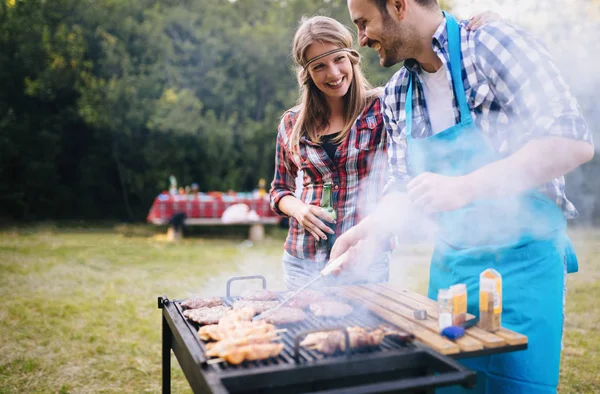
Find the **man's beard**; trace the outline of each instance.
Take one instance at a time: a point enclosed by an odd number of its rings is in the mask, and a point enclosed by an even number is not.
[[[383,21],[383,28],[382,37],[386,37],[383,54],[384,56],[381,60],[382,67],[390,67],[403,61],[408,58],[407,53],[410,49],[410,45],[405,44],[407,36],[404,28],[392,20],[388,15]]]

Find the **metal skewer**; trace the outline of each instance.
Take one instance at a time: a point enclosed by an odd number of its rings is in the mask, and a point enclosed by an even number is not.
[[[285,305],[299,294],[304,290],[312,285],[321,279],[329,275],[334,271],[343,265],[347,260],[348,251],[343,254],[335,259],[331,261],[313,278],[288,297],[277,306],[266,311],[254,317],[253,321],[259,320],[267,316]]]

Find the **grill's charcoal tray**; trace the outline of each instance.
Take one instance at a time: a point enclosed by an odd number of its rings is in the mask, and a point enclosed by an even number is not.
[[[455,361],[417,344],[397,342],[387,336],[379,347],[364,349],[352,349],[344,353],[324,355],[315,350],[310,350],[294,345],[309,332],[321,329],[356,326],[372,329],[387,322],[353,302],[354,312],[342,319],[318,318],[309,313],[305,322],[277,326],[288,330],[279,334],[285,347],[278,357],[257,361],[246,361],[239,365],[231,365],[225,362],[209,364],[204,354],[204,343],[199,338],[197,332],[199,326],[185,318],[179,301],[171,301],[161,296],[158,306],[163,308],[163,392],[169,392],[170,366],[165,365],[165,358],[172,348],[194,392],[217,393],[340,393],[430,392],[433,388],[453,384],[472,386],[475,382],[475,373],[466,369]],[[222,297],[225,303],[231,306],[238,297],[231,297],[228,282],[227,291],[228,297]],[[260,277],[263,281],[263,289],[266,284],[264,278]]]

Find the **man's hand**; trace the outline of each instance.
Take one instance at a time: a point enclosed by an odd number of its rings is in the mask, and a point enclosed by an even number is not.
[[[408,184],[408,196],[413,205],[420,210],[427,213],[431,213],[454,210],[461,208],[469,204],[473,199],[471,189],[468,184],[465,177],[451,177],[427,172],[419,175]]]
[[[365,223],[361,222],[347,231],[343,234],[337,237],[330,253],[330,261],[340,256],[358,243],[363,237],[362,232],[364,224]]]
[[[326,225],[323,221],[333,223],[335,222],[327,212],[320,207],[303,203],[292,215],[299,223],[302,227],[308,231],[317,239],[321,239],[326,240],[327,238],[326,234],[334,234],[334,231]]]
[[[485,12],[469,17],[469,22],[466,27],[466,30],[476,30],[486,24],[494,21],[504,19],[500,15],[492,11],[485,11]]]

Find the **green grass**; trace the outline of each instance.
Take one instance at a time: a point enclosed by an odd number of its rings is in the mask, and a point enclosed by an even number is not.
[[[283,289],[280,262],[284,234],[279,231],[271,231],[264,242],[248,248],[239,232],[233,236],[221,233],[216,237],[205,234],[188,237],[179,244],[166,244],[152,238],[153,228],[124,228],[44,225],[0,230],[0,371],[0,393],[50,392],[55,393],[125,393],[160,392],[161,384],[161,314],[156,303],[159,295],[179,298],[195,295],[224,295],[226,278],[235,275],[264,274],[271,289]],[[581,230],[572,233],[580,259],[581,273],[569,276],[567,316],[560,391],[567,393],[600,393],[600,355],[600,335],[597,329],[600,323],[600,230]],[[431,250],[429,245],[410,245],[396,250],[391,282],[424,293],[427,283],[427,264]],[[172,392],[191,392],[178,364],[173,357]],[[238,292],[257,283],[238,283],[233,290]]]

